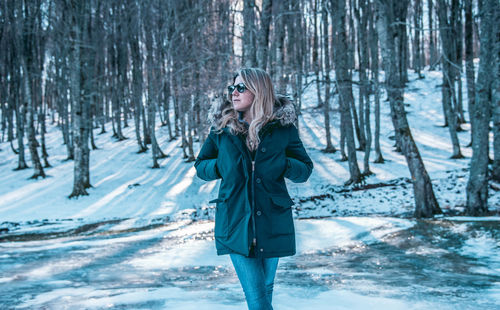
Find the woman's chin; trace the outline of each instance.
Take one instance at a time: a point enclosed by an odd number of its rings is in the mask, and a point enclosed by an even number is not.
[[[244,112],[248,110],[248,109],[243,107],[237,106],[235,104],[234,109],[235,111],[240,112]]]

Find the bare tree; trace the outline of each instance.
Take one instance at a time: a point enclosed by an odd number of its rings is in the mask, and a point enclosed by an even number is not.
[[[318,103],[318,107],[321,107],[323,105],[323,101],[321,97],[320,82],[320,78],[321,58],[318,53],[319,49],[319,43],[318,26],[317,24],[318,20],[317,15],[319,3],[318,5],[318,0],[311,0],[313,3],[313,32],[312,59],[314,72],[316,80],[316,90]]]
[[[346,7],[345,0],[336,1],[331,0],[333,15],[332,19],[334,26],[334,57],[336,77],[335,81],[339,94],[339,99],[341,115],[341,128],[344,132],[347,146],[350,177],[346,184],[357,183],[361,182],[362,176],[357,161],[356,150],[354,140],[354,134],[352,126],[352,117],[350,111],[350,107],[354,101],[352,90],[352,80],[348,70],[348,56],[347,37],[345,25],[346,17]]]
[[[285,63],[286,59],[285,55],[286,47],[285,49],[286,26],[285,19],[287,12],[288,5],[288,0],[283,0],[278,2],[277,2],[275,18],[274,17],[275,27],[275,37],[274,39],[276,48],[275,49],[276,64],[275,65],[275,71],[276,89],[278,93],[285,94],[286,92],[286,81],[285,74],[286,76]]]
[[[375,125],[374,141],[375,153],[375,163],[383,163],[384,159],[381,152],[380,145],[380,96],[379,73],[379,60],[378,35],[377,31],[375,27],[374,18],[374,13],[373,15],[375,4],[373,3],[369,3],[371,13],[369,19],[369,41],[370,47],[372,82],[374,90],[374,103]]]
[[[30,177],[36,179],[39,177],[45,178],[44,170],[41,164],[37,148],[38,143],[35,139],[34,116],[36,108],[33,98],[33,83],[35,71],[37,65],[35,56],[36,52],[34,44],[37,31],[39,30],[37,22],[40,18],[40,1],[33,3],[26,3],[23,8],[22,6],[17,7],[17,14],[22,17],[20,26],[16,26],[16,22],[13,23],[15,28],[14,35],[15,33],[14,43],[16,52],[18,56],[20,67],[22,71],[22,76],[21,80],[23,99],[25,103],[26,113],[28,144],[35,174]]]
[[[322,13],[323,36],[324,69],[325,91],[325,99],[323,108],[324,112],[325,129],[326,137],[326,147],[323,151],[328,153],[332,153],[336,152],[336,150],[332,143],[331,139],[330,120],[330,82],[330,65],[329,42],[329,24],[328,20],[329,14],[328,2],[324,0],[323,5]]]
[[[406,26],[405,21],[407,12],[408,0],[378,0],[377,5],[377,12],[378,16],[377,25],[386,76],[386,89],[390,102],[392,120],[395,131],[399,133],[397,136],[399,138],[401,147],[410,171],[413,182],[415,205],[415,210],[414,215],[419,218],[422,217],[429,217],[442,212],[438,204],[434,194],[431,181],[412,136],[411,131],[406,118],[404,107],[404,78],[401,71],[402,60],[404,57],[404,46],[401,42],[406,31]]]
[[[457,111],[453,108],[452,103],[453,98],[455,98],[455,87],[454,87],[457,69],[454,67],[458,66],[455,62],[456,58],[454,49],[455,45],[455,41],[452,24],[455,21],[448,21],[448,7],[445,0],[438,0],[437,10],[439,19],[440,29],[440,35],[442,43],[442,47],[443,51],[441,59],[442,63],[443,78],[442,93],[442,102],[447,125],[450,133],[453,150],[452,158],[463,158],[460,148],[460,144],[457,136],[458,120]]]
[[[294,100],[297,115],[301,115],[302,103],[303,83],[305,59],[307,58],[307,38],[307,33],[304,20],[302,2],[288,1],[288,16],[286,20],[286,25],[288,33],[288,46],[287,44],[288,68],[291,70],[290,75],[290,81],[292,92],[293,102]],[[300,128],[298,120],[296,123],[297,128]]]
[[[428,11],[428,16],[429,40],[429,64],[430,66],[429,70],[435,70],[435,66],[437,65],[439,60],[437,56],[437,49],[436,44],[434,27],[433,18],[434,9],[433,0],[428,0],[428,6],[427,13]]]
[[[467,93],[468,101],[468,108],[470,116],[472,114],[471,112],[474,105],[475,97],[475,71],[474,67],[473,38],[473,25],[472,4],[472,0],[465,0],[464,8],[465,12],[465,48],[466,70]],[[471,143],[467,146],[472,146],[472,131],[471,134]],[[472,117],[470,117],[470,121],[473,121]]]
[[[372,139],[370,117],[370,100],[368,74],[369,66],[368,24],[368,19],[371,14],[371,10],[368,9],[368,4],[366,0],[358,0],[358,5],[354,10],[358,26],[357,30],[358,36],[358,47],[359,69],[359,78],[360,82],[359,89],[359,110],[360,116],[359,121],[361,129],[360,146],[364,152],[364,169],[363,174],[368,175],[372,174],[369,165],[369,158],[371,150],[371,143]]]
[[[421,71],[423,67],[422,59],[421,32],[422,34],[423,24],[422,20],[423,15],[422,0],[415,0],[413,8],[414,8],[413,14],[414,30],[413,53],[413,67],[419,78],[423,78]]]
[[[498,76],[498,64],[491,66],[499,56],[494,54],[498,51],[496,38],[497,24],[495,17],[500,8],[497,0],[483,0],[479,15],[481,19],[480,34],[481,43],[480,60],[476,85],[476,100],[471,104],[472,146],[473,154],[471,159],[469,179],[467,185],[467,198],[466,213],[470,215],[484,215],[488,210],[488,168],[489,136],[489,123],[491,115],[491,106],[494,81]]]
[[[244,0],[243,17],[244,24],[243,37],[243,63],[245,67],[253,67],[257,65],[256,52],[256,35],[255,12],[255,0]]]
[[[272,16],[272,0],[262,0],[262,7],[260,17],[260,29],[258,34],[257,43],[257,56],[256,54],[257,62],[257,66],[265,70],[266,70],[267,66],[268,51],[269,37],[270,27]]]
[[[14,13],[17,9],[16,3],[11,1],[4,1],[2,10],[3,9],[5,13],[5,28],[2,35],[2,41],[4,42],[8,40],[15,42],[14,46],[9,49],[1,49],[6,52],[5,57],[9,64],[6,69],[9,73],[10,81],[7,85],[7,90],[6,92],[9,96],[9,110],[15,113],[15,118],[16,134],[18,147],[16,151],[13,142],[14,138],[12,136],[11,147],[14,153],[18,154],[18,166],[14,170],[20,170],[28,168],[25,159],[24,141],[25,115],[25,108],[20,97],[21,79],[21,75],[18,69],[19,65],[19,51],[21,48],[21,44],[18,32],[18,27],[16,17],[19,13]],[[14,120],[11,116],[9,120],[11,131],[13,131],[13,124]]]
[[[358,110],[356,110],[355,103],[352,107],[355,120],[355,126],[359,144],[359,150],[366,150],[366,144],[365,117],[365,104],[367,95],[366,90],[367,76],[366,72],[367,68],[367,54],[368,50],[367,46],[366,31],[367,15],[364,11],[361,18],[360,10],[361,2],[365,0],[351,0],[353,6],[352,11],[357,23],[356,31],[352,29],[355,33],[357,40],[355,40],[357,49],[359,74],[359,83]]]
[[[127,7],[131,8],[131,15],[129,27],[130,29],[129,43],[132,60],[132,98],[134,109],[134,117],[135,131],[138,148],[138,153],[142,153],[147,151],[147,147],[143,143],[140,132],[141,118],[141,109],[143,109],[142,95],[143,91],[143,63],[139,45],[140,41],[141,25],[141,7],[137,1],[133,0],[130,0]]]
[[[73,138],[74,148],[74,180],[72,193],[69,196],[69,198],[87,195],[84,172],[85,168],[84,152],[85,144],[89,142],[85,140],[85,94],[83,72],[85,70],[84,57],[82,54],[84,42],[84,37],[83,33],[86,28],[88,9],[88,3],[72,0],[69,4],[70,6],[68,12],[71,16],[71,35],[72,47],[70,55],[72,67],[70,69],[70,76],[72,111],[74,111],[72,121]]]
[[[495,57],[493,64],[495,64],[493,74],[493,91],[491,106],[492,104],[493,136],[494,134],[493,148],[494,158],[493,156],[492,171],[492,178],[498,182],[500,182],[500,38],[500,31],[497,27],[493,26],[492,31],[494,32],[496,28],[496,39],[493,52]],[[497,21],[497,26],[500,19],[500,9],[497,2],[496,7],[494,21]]]

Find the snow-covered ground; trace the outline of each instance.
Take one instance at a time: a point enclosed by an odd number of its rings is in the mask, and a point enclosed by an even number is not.
[[[327,219],[296,220],[298,255],[281,259],[277,273],[273,302],[276,310],[315,309],[495,309],[500,307],[500,293],[499,218],[420,221],[387,217],[336,217]],[[0,304],[2,308],[33,309],[246,309],[243,294],[228,256],[216,256],[213,244],[213,223],[209,221],[179,221],[151,229],[137,231],[117,230],[120,224],[116,222],[114,229],[95,229],[79,235],[30,241],[1,243],[0,251]]]
[[[108,133],[95,136],[98,150],[91,152],[90,174],[92,186],[89,196],[71,200],[73,161],[65,161],[66,151],[59,128],[49,126],[46,139],[52,168],[46,169],[47,179],[29,180],[33,170],[13,171],[18,161],[6,142],[0,145],[0,308],[41,309],[122,308],[135,309],[244,309],[244,300],[228,256],[216,257],[213,241],[213,206],[207,203],[216,196],[219,181],[205,182],[196,177],[193,163],[183,162],[179,141],[169,142],[166,128],[158,127],[157,136],[162,150],[172,156],[160,160],[161,169],[151,169],[151,153],[138,154],[133,127],[123,129],[128,140],[117,142],[111,138],[111,127],[108,123]],[[316,109],[315,91],[312,86],[306,90],[300,122],[301,137],[316,166],[311,177],[305,184],[286,183],[295,204],[298,255],[281,260],[277,275],[274,302],[276,309],[389,309],[487,309],[500,308],[500,218],[439,217],[433,220],[417,221],[410,218],[413,211],[413,192],[404,156],[393,151],[392,128],[388,102],[381,101],[381,145],[385,164],[369,163],[373,174],[365,182],[379,186],[369,189],[343,187],[349,176],[347,162],[340,162],[340,153],[328,154],[321,151],[325,146],[322,110]],[[439,72],[425,72],[426,78],[421,81],[411,74],[405,97],[412,133],[433,182],[434,190],[441,208],[453,215],[463,210],[471,149],[466,147],[470,140],[469,125],[463,125],[464,131],[458,133],[465,159],[450,160],[452,151],[448,129],[443,127]],[[500,214],[499,185],[491,183],[488,209]],[[334,146],[339,147],[339,117],[335,101],[331,115]],[[359,164],[363,170],[363,152],[357,152]]]

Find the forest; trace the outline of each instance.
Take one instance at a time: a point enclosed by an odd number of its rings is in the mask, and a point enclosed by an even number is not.
[[[409,71],[415,72],[419,79],[426,79],[426,72],[442,71],[441,97],[442,125],[449,131],[450,161],[461,159],[463,148],[472,148],[467,186],[465,215],[488,215],[488,190],[499,190],[488,185],[489,180],[500,181],[500,50],[499,3],[495,0],[274,0],[215,1],[131,0],[120,1],[30,0],[18,1],[2,0],[0,6],[0,96],[2,133],[0,142],[9,142],[10,150],[3,147],[2,152],[15,152],[18,166],[1,169],[31,169],[33,181],[46,177],[46,169],[57,164],[51,161],[45,138],[48,126],[57,126],[67,151],[67,161],[74,161],[72,198],[86,195],[93,185],[89,159],[100,146],[95,143],[95,136],[111,130],[114,141],[134,140],[136,153],[150,153],[151,164],[148,168],[159,168],[161,159],[170,156],[157,142],[157,128],[166,127],[169,141],[181,140],[183,161],[194,162],[196,145],[203,142],[208,132],[206,114],[213,102],[226,99],[225,89],[239,67],[261,67],[273,76],[277,92],[291,97],[300,116],[304,91],[314,85],[316,89],[316,102],[324,120],[325,153],[340,152],[342,160],[348,162],[350,176],[345,185],[358,186],[371,174],[370,165],[385,162],[380,147],[380,105],[390,105],[395,150],[404,155],[411,176],[415,199],[415,217],[431,217],[442,212],[436,200],[430,179],[406,117],[405,94]],[[340,117],[340,143],[333,144],[330,117],[337,112]],[[457,137],[465,125],[470,123],[470,144],[465,146]],[[134,127],[133,135],[124,135],[123,128]],[[363,153],[362,165],[358,163],[357,150]]]
[[[409,310],[437,309],[446,310],[500,309],[500,0],[4,0],[0,0],[0,309],[111,309],[246,310],[246,296],[229,255],[217,255],[216,222],[235,209],[220,195],[221,179],[204,182],[194,166],[210,130],[210,114],[228,99],[228,90],[240,68],[260,67],[270,74],[276,93],[288,97],[298,117],[294,125],[314,168],[306,182],[296,183],[287,176],[281,204],[270,194],[246,211],[257,218],[286,214],[288,221],[254,227],[254,232],[274,231],[280,225],[293,232],[294,255],[280,257],[271,301],[276,310],[330,310],[334,309]],[[257,189],[265,194],[267,181],[274,174],[257,166]],[[263,253],[261,241],[291,235],[253,239]],[[245,236],[227,228],[229,238]]]

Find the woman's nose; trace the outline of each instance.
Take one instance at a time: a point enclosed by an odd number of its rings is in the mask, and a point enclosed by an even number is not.
[[[239,95],[239,93],[236,88],[235,88],[232,93],[232,94],[230,95],[235,96],[235,93],[238,97]]]

